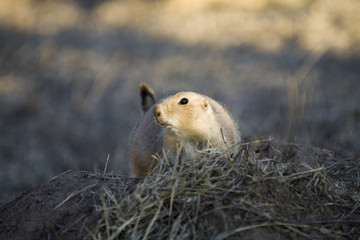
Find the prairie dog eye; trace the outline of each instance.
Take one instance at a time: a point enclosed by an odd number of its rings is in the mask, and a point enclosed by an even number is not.
[[[189,102],[187,98],[182,98],[179,103],[181,105],[185,105]]]

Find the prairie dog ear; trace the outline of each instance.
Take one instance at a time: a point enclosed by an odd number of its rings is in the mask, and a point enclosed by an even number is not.
[[[211,107],[207,100],[204,98],[202,104],[203,107],[207,112],[210,108],[211,110]]]
[[[148,85],[144,83],[140,83],[140,87],[139,85],[140,90],[141,102],[143,113],[144,115],[150,107],[155,104],[156,99],[155,101],[155,96],[154,92]]]

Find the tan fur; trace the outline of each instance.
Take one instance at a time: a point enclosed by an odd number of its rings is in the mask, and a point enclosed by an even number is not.
[[[161,99],[149,108],[134,131],[131,138],[132,173],[136,176],[147,175],[154,167],[157,161],[152,157],[157,154],[161,155],[163,151],[174,157],[180,145],[182,146],[185,153],[190,153],[201,147],[216,147],[222,149],[232,148],[240,143],[240,135],[234,122],[228,112],[217,102],[209,97],[193,92],[177,92],[179,93],[169,95]],[[180,100],[187,98],[187,104],[180,104]]]

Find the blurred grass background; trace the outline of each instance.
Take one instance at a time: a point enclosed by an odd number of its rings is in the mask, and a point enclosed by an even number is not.
[[[224,103],[239,123],[243,136],[273,137],[302,144],[328,148],[345,157],[360,156],[360,1],[352,0],[158,0],[59,1],[48,0],[1,0],[0,7],[0,202],[9,201],[26,189],[49,180],[53,176],[70,169],[92,170],[103,169],[109,154],[108,171],[127,176],[129,170],[128,139],[141,115],[138,87],[139,82],[146,82],[156,90],[158,97],[170,90],[192,90],[206,94]]]

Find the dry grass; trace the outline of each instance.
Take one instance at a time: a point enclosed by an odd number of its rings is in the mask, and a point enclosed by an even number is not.
[[[106,2],[94,11],[95,17],[99,22],[108,26],[117,27],[131,26],[154,37],[159,37],[183,44],[190,45],[207,45],[220,48],[242,46],[252,46],[264,51],[277,52],[288,43],[295,40],[306,50],[327,50],[339,54],[349,53],[354,51],[359,52],[360,37],[359,33],[360,19],[357,13],[360,8],[360,3],[355,0],[349,0],[343,1],[339,0],[331,1],[319,0],[314,2],[305,0],[299,1],[266,0],[248,1],[228,1],[214,0],[190,1],[157,1],[149,3],[139,1],[133,2],[115,0]]]
[[[295,1],[273,0],[239,1],[208,0],[194,1],[181,0],[157,1],[140,1],[112,0],[97,4],[87,12],[76,3],[69,1],[60,2],[52,1],[37,2],[30,0],[13,1],[9,0],[3,0],[0,4],[0,25],[10,26],[22,31],[36,33],[51,36],[69,28],[88,29],[96,29],[100,31],[112,31],[119,28],[129,27],[140,31],[154,37],[166,39],[188,45],[209,45],[213,47],[253,46],[262,50],[274,52],[279,50],[290,41],[296,40],[306,50],[325,49],[339,54],[359,52],[360,34],[360,18],[358,14],[360,3],[355,0],[336,0],[332,1],[320,0],[316,1],[302,0]]]
[[[7,239],[68,239],[260,239],[358,239],[360,235],[360,170],[359,159],[341,159],[330,151],[311,148],[306,149],[294,144],[285,144],[270,140],[246,142],[237,156],[233,157],[213,149],[201,151],[192,159],[162,159],[156,170],[149,176],[141,178],[124,178],[112,174],[69,171],[56,177],[46,184],[30,190],[9,203],[0,206],[0,239]]]
[[[212,149],[202,151],[192,159],[183,159],[177,158],[172,162],[165,158],[161,159],[158,167],[151,175],[146,177],[132,190],[120,185],[120,191],[105,189],[99,211],[103,211],[103,216],[97,227],[93,230],[89,239],[224,239],[232,235],[251,236],[263,240],[265,233],[266,239],[281,238],[305,238],[309,239],[324,238],[342,238],[360,235],[355,226],[359,224],[359,190],[353,191],[360,180],[358,176],[352,183],[345,178],[337,179],[336,175],[342,162],[335,162],[334,156],[328,152],[319,152],[315,154],[302,154],[303,150],[295,145],[282,145],[269,141],[244,144],[238,156],[232,157]],[[359,173],[359,166],[352,171]]]
[[[359,22],[359,0],[310,1],[306,0],[256,0],[252,1],[208,0],[191,1],[187,0],[148,1],[126,0],[92,1],[71,1],[1,0],[0,5],[0,96],[1,114],[0,165],[0,201],[8,201],[28,188],[47,181],[50,177],[70,169],[92,170],[102,168],[106,158],[110,153],[109,168],[120,174],[128,174],[128,136],[141,115],[138,100],[138,83],[145,81],[155,89],[158,97],[165,92],[175,90],[190,90],[200,92],[217,99],[229,107],[235,119],[241,126],[242,135],[274,136],[279,139],[304,143],[309,145],[325,147],[347,156],[359,155],[359,104],[357,91],[358,87]]]

